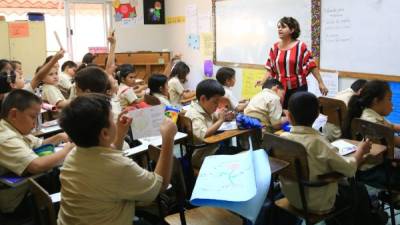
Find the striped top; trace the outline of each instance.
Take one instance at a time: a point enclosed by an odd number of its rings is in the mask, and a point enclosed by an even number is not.
[[[306,78],[313,68],[316,68],[316,64],[312,56],[311,51],[307,49],[307,46],[304,42],[298,41],[295,46],[289,49],[285,50],[280,50],[278,46],[278,42],[274,44],[270,50],[269,57],[266,63],[265,67],[271,72],[271,76],[279,80],[283,85],[285,89],[294,89],[307,84]]]

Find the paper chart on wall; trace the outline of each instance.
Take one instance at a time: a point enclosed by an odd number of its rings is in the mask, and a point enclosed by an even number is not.
[[[266,72],[265,70],[249,69],[243,69],[242,76],[242,99],[248,99],[252,97],[261,91],[261,87],[255,87],[256,81],[258,80],[262,80],[265,76]]]
[[[129,116],[133,119],[131,124],[132,134],[133,139],[139,139],[139,138],[156,136],[160,135],[160,126],[164,118],[164,105],[154,106],[149,108],[139,109],[129,112],[128,116]]]
[[[333,97],[337,95],[338,91],[338,73],[336,72],[321,72],[321,77],[324,82],[324,83],[328,90],[328,97]],[[308,91],[314,94],[318,97],[321,96],[318,83],[315,78],[311,75],[307,76]]]

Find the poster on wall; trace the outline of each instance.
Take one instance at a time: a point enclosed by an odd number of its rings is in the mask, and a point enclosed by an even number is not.
[[[114,17],[115,21],[116,22],[120,22],[126,25],[131,24],[137,23],[138,18],[137,13],[138,2],[135,0],[113,0],[113,7],[115,11]]]
[[[143,3],[144,20],[144,24],[165,24],[165,7],[164,0],[144,0]]]

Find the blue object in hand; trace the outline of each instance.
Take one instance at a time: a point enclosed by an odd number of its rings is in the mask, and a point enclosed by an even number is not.
[[[262,128],[262,124],[261,123],[258,119],[247,116],[240,113],[236,116],[236,120],[237,126],[239,129],[258,129]]]
[[[286,122],[283,124],[282,123],[281,129],[286,132],[289,132],[292,126],[288,121]]]

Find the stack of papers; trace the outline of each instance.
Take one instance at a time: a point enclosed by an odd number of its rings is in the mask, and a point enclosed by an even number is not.
[[[357,146],[343,140],[338,140],[331,143],[331,144],[339,149],[339,151],[338,153],[343,156],[355,152],[357,150]]]

